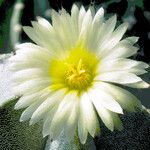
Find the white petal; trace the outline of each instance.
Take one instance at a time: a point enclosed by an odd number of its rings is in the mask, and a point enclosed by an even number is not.
[[[150,84],[144,81],[142,81],[134,83],[131,84],[127,84],[125,85],[133,88],[150,88]]]
[[[60,44],[60,49],[62,46],[63,51],[64,49],[65,51],[63,42],[64,38],[63,40],[64,37],[62,29],[60,26],[61,22],[60,21],[60,14],[56,12],[56,11],[52,9],[51,14],[53,28],[54,34],[54,38],[57,38],[58,44]]]
[[[42,59],[47,61],[47,58],[49,60],[53,54],[52,53],[52,52],[46,50],[46,49],[39,47],[34,48],[32,47],[33,48],[27,47],[23,47],[25,48],[18,49],[16,52],[17,55],[24,55],[29,58],[31,59],[34,58]]]
[[[65,38],[67,50],[68,49],[71,47],[75,46],[78,36],[79,35],[75,32],[74,28],[74,24],[72,24],[71,19],[72,19],[68,13],[63,9],[61,11],[61,26],[63,30],[63,34],[65,35],[64,39]],[[72,33],[72,36],[70,36],[70,33]]]
[[[116,102],[112,96],[108,93],[96,87],[94,87],[94,88],[90,90],[90,94],[93,96],[91,96],[92,100],[96,100],[107,109],[114,112],[122,114],[123,112],[123,111],[118,102]]]
[[[62,9],[60,13],[60,16],[57,12],[53,11],[52,10],[53,14],[52,12],[53,16],[52,14],[53,18],[52,18],[54,33],[54,38],[57,39],[58,44],[60,44],[60,51],[65,50],[67,50],[72,46],[73,42],[77,42],[75,41],[73,41],[75,35],[70,36],[70,33],[72,33],[72,30],[73,28],[71,24],[71,19],[69,14],[63,9]],[[60,25],[61,23],[61,27]]]
[[[50,134],[50,130],[51,122],[54,116],[54,115],[56,112],[58,106],[54,106],[56,107],[52,108],[46,116],[44,121],[42,135],[43,133],[43,137],[44,137]]]
[[[42,44],[41,40],[36,33],[33,28],[28,26],[24,26],[23,28],[24,32],[28,35],[30,39],[34,41],[35,43],[39,45],[43,45],[43,42]]]
[[[97,88],[104,90],[106,92],[107,92],[112,95],[115,100],[120,104],[122,108],[128,111],[134,111],[135,109],[135,107],[139,107],[140,109],[141,105],[141,104],[139,100],[132,94],[126,90],[114,85],[108,83],[102,82],[100,82],[94,85],[98,87]]]
[[[108,110],[100,103],[99,99],[95,99],[93,96],[93,94],[91,94],[91,98],[96,109],[101,119],[108,129],[112,131],[114,130],[114,126],[112,117],[109,110]]]
[[[110,40],[116,43],[113,45],[115,45],[120,41],[127,29],[128,25],[127,23],[124,23],[122,24],[118,27],[117,28],[112,34],[112,39]]]
[[[52,55],[42,49],[38,48],[30,48],[25,47],[25,48],[16,51],[17,54],[9,58],[9,60],[10,64],[11,64],[9,68],[13,70],[13,69],[15,70],[19,70],[23,68],[29,68],[36,67],[36,66],[41,68],[45,67],[49,67],[50,61],[50,59]]]
[[[22,83],[14,87],[13,91],[17,94],[33,93],[46,88],[50,85],[50,82],[48,78],[42,78],[44,79],[38,78],[37,79],[29,80]]]
[[[10,70],[14,71],[18,71],[31,68],[48,68],[48,64],[42,61],[35,59],[33,59],[29,61],[25,60],[21,61],[21,58],[18,59],[20,60],[15,60],[15,62],[13,62],[8,66]]]
[[[59,105],[58,108],[58,110],[56,112],[51,124],[50,130],[50,134],[51,138],[55,140],[60,134],[65,126],[66,124],[67,119],[72,108],[74,100],[76,100],[75,97],[76,97],[76,93],[72,93],[72,92],[68,94],[67,94]]]
[[[83,20],[80,33],[79,38],[83,39],[82,38],[84,39],[85,38],[89,28],[90,28],[92,21],[92,16],[91,11],[89,8],[85,15],[83,19]]]
[[[46,53],[47,56],[51,56],[52,54],[52,52],[47,49],[40,46],[36,45],[35,44],[26,42],[26,43],[19,44],[16,46],[17,50],[16,52],[17,54],[22,53],[23,49],[25,53],[26,51],[27,53],[31,52],[31,51],[35,53],[35,52],[38,53],[36,52],[43,53],[45,55]]]
[[[133,45],[137,42],[139,38],[134,36],[126,38],[122,41],[125,41],[131,44],[132,45]]]
[[[55,26],[56,25],[57,27],[60,19],[60,14],[53,9],[51,11],[52,25]]]
[[[82,110],[83,116],[85,119],[85,123],[87,127],[87,129],[91,136],[94,137],[96,132],[96,127],[98,126],[98,122],[93,106],[91,101],[90,98],[87,93],[85,93],[81,96],[80,105],[80,106]]]
[[[56,27],[60,24],[61,24],[59,20],[59,24],[58,22],[57,26],[53,26],[53,28],[49,29],[46,28],[34,21],[35,22],[32,22],[33,27],[36,34],[41,40],[42,44],[40,45],[46,48],[50,51],[52,51],[52,52],[57,54],[58,52],[62,52],[60,51],[64,48],[63,45],[64,47],[63,43],[65,39],[66,40],[64,37],[64,34],[63,37],[60,37],[61,34],[62,36],[62,32],[59,31],[62,30],[62,26],[61,29],[59,25],[59,27]]]
[[[38,68],[28,68],[30,69],[26,69],[18,71],[13,74],[13,80],[15,80],[17,82],[21,82],[27,80],[34,79],[35,78],[39,78],[40,75],[41,79],[43,76],[44,78],[49,75],[48,74],[47,72],[46,74],[46,70]]]
[[[131,56],[137,53],[137,52],[139,48],[138,48],[134,46],[133,46],[127,42],[122,40],[123,41],[121,41],[110,51],[112,52],[106,55],[108,56],[103,55],[105,56],[101,56],[103,60],[104,59],[109,60],[111,59],[120,58],[126,58]]]
[[[128,72],[133,73],[137,75],[141,75],[147,73],[147,71],[143,69],[138,69],[135,67],[134,67],[129,70],[128,71]]]
[[[25,110],[22,114],[20,120],[21,121],[25,121],[29,119],[30,117],[31,119],[31,117],[34,112],[40,105],[46,98],[47,100],[47,98],[51,93],[51,91],[47,90],[43,91],[38,92],[40,93],[39,96],[34,103],[33,103],[27,108]]]
[[[79,99],[76,99],[73,104],[72,109],[70,112],[70,114],[67,120],[66,125],[64,131],[66,136],[66,140],[70,141],[71,140],[73,139],[75,132],[75,131],[77,127],[78,120],[79,110]]]
[[[16,66],[21,66],[19,67],[24,66],[21,68],[28,67],[37,66],[41,68],[44,66],[45,66],[46,69],[49,65],[50,63],[49,61],[51,60],[45,57],[44,59],[42,56],[40,60],[40,55],[38,54],[31,54],[30,56],[22,53],[23,54],[18,54],[12,57],[11,57],[10,61],[12,61],[12,65],[14,62],[14,65],[16,62],[16,65],[13,66],[15,67]],[[41,67],[39,65],[41,62]],[[28,64],[25,66],[23,65]]]
[[[77,38],[79,33],[78,34],[79,30],[78,32],[78,22],[79,10],[77,6],[77,5],[74,4],[72,7],[71,12],[71,18],[72,26],[74,30],[74,32],[72,33],[76,34]]]
[[[147,64],[143,62],[132,60],[131,59],[117,58],[118,59],[107,60],[101,61],[98,67],[98,71],[101,72],[107,72],[116,71],[127,70],[127,72],[133,72],[132,69],[132,68],[135,69],[132,67],[136,67],[138,69],[144,69],[148,67],[148,64]]]
[[[30,105],[39,99],[40,94],[38,93],[34,93],[34,94],[22,96],[15,105],[15,109],[19,109],[24,108]]]
[[[103,27],[103,29],[99,36],[100,36],[99,41],[99,50],[98,48],[99,52],[98,50],[99,56],[102,50],[101,47],[103,44],[108,42],[108,39],[111,35],[115,27],[116,23],[116,15],[115,15],[113,16],[109,19],[107,20]]]
[[[83,19],[86,13],[85,9],[82,5],[79,12],[79,13],[78,23],[79,33],[81,30]]]
[[[73,4],[71,11],[71,15],[73,18],[77,18],[78,14],[79,14],[79,10],[77,5],[75,4]],[[77,20],[76,19],[76,21],[77,21]]]
[[[115,31],[114,31],[110,37],[106,42],[107,43],[105,43],[100,47],[102,54],[100,55],[108,55],[106,54],[111,53],[112,48],[120,41],[124,34],[127,29],[128,24],[126,23],[121,24]]]
[[[50,29],[52,28],[51,24],[45,19],[41,17],[38,16],[37,19],[39,24],[42,25],[42,26],[47,28]]]
[[[123,126],[121,121],[118,115],[118,114],[111,112],[110,111],[111,116],[112,116],[115,129],[119,130],[120,132],[123,128]]]
[[[79,110],[80,108],[79,112],[78,125],[78,135],[81,143],[84,144],[85,144],[87,137],[88,133],[86,121],[84,114],[82,110],[82,108],[80,104],[79,106]]]
[[[54,49],[54,42],[55,44],[57,42],[55,39],[55,42],[54,41],[53,29],[51,29],[51,30],[44,27],[37,22],[36,21],[32,21],[33,28],[37,37],[40,39],[41,43],[42,44],[38,44],[46,48],[55,52],[57,49],[56,46],[55,49],[56,48],[55,51],[54,51],[53,47]],[[58,45],[59,47],[59,44],[57,43]]]
[[[24,112],[23,110],[23,114],[22,112],[20,119],[21,123],[23,121],[25,121],[31,118],[32,115],[37,108],[41,103],[42,100],[38,100],[35,102],[27,108],[26,108]]]
[[[103,36],[108,37],[109,37],[109,36],[113,31],[115,27],[117,19],[116,15],[113,16],[106,21],[104,29],[106,30],[103,32],[108,34]]]
[[[93,23],[92,21],[93,26],[98,22],[99,22],[103,21],[104,11],[104,9],[102,8],[100,8],[95,15],[93,19]]]
[[[85,43],[87,46],[87,48],[94,51],[97,50],[100,36],[101,31],[102,33],[103,27],[104,16],[104,12],[103,8],[100,8],[98,12],[96,14],[92,22],[92,24],[88,31],[88,33],[86,39],[86,43]]]
[[[59,102],[63,99],[65,91],[63,90],[61,90],[54,93],[55,94],[49,95],[51,96],[47,98],[36,110],[33,114],[30,121],[30,124],[33,124],[37,122],[45,116],[47,112],[57,105],[58,105]]]
[[[112,72],[108,72],[102,73],[95,78],[95,80],[104,81],[115,83],[122,84],[126,84],[138,82],[143,80],[142,79],[134,74],[133,73],[129,73],[125,71],[114,71]]]

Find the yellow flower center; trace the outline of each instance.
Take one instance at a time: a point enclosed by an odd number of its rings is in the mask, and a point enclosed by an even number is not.
[[[68,90],[77,90],[80,92],[87,89],[87,88],[91,86],[94,78],[96,74],[96,69],[98,61],[98,60],[95,54],[94,54],[85,48],[81,45],[79,45],[72,49],[67,51],[67,54],[64,54],[64,56],[56,57],[58,58],[53,58],[50,63],[49,72],[50,77],[52,81],[53,86],[57,89],[64,87],[68,88]]]
[[[65,77],[67,86],[70,88],[75,89],[84,89],[90,85],[92,81],[92,76],[87,67],[83,64],[82,59],[80,59],[77,65],[70,65],[66,71]]]

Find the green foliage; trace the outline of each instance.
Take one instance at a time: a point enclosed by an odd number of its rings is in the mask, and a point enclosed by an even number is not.
[[[22,110],[14,110],[14,104],[16,103],[16,99],[12,100],[14,101],[11,101],[1,108],[0,109],[0,150],[40,150],[44,149],[45,143],[45,139],[43,139],[41,131],[42,128],[40,124],[37,124],[33,126],[29,126],[29,123],[27,122],[22,122],[24,123],[19,122],[19,119],[22,112]]]
[[[49,4],[48,0],[43,0],[41,3],[41,0],[34,0],[34,14],[35,16],[39,16],[46,17],[45,12],[46,14],[46,9],[47,11],[50,7],[49,8]]]
[[[136,0],[135,3],[136,6],[142,8],[140,9],[144,9],[144,0]]]
[[[0,7],[1,5],[2,4],[4,0],[0,0]]]
[[[7,13],[5,17],[5,19],[1,26],[0,27],[0,48],[4,50],[2,51],[5,51],[5,53],[9,53],[11,51],[10,46],[9,30],[11,16],[12,12],[12,8],[9,8],[7,11]]]

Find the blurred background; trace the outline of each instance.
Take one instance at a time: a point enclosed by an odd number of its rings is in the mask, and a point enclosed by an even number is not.
[[[137,54],[133,58],[133,59],[150,63],[150,0],[82,0],[78,1],[72,0],[0,0],[0,54],[9,53],[14,51],[15,45],[23,42],[30,41],[30,40],[25,34],[22,30],[22,26],[30,26],[32,20],[36,20],[36,16],[41,16],[51,21],[50,15],[51,13],[51,9],[60,10],[63,6],[69,13],[71,8],[71,7],[74,2],[79,5],[83,5],[88,8],[89,6],[93,6],[97,9],[102,6],[105,10],[106,15],[105,16],[106,18],[110,16],[114,13],[116,13],[118,17],[118,25],[122,22],[129,22],[129,27],[127,33],[126,31],[126,36],[138,36],[139,38],[138,45],[140,49]],[[150,89],[142,90],[134,90],[130,89],[142,100],[142,102],[145,106],[150,108]],[[149,70],[149,74],[144,75],[143,77],[146,81],[150,82],[150,68]]]

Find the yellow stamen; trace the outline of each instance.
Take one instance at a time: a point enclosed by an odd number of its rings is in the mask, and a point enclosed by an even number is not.
[[[96,73],[96,68],[98,61],[97,57],[91,52],[90,51],[83,48],[84,47],[79,45],[73,49],[68,51],[69,52],[68,55],[63,57],[64,58],[58,59],[58,58],[51,61],[51,65],[49,70],[49,74],[52,80],[52,83],[57,85],[58,84],[64,84],[64,87],[68,88],[70,90],[78,90],[79,92],[83,90],[85,90],[90,86],[91,86]]]

